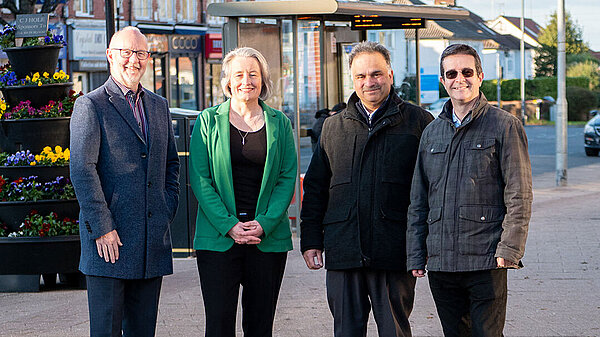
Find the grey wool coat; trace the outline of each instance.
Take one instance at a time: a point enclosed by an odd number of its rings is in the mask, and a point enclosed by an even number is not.
[[[145,89],[141,98],[148,123],[147,142],[143,137],[132,111],[120,89],[111,77],[104,85],[76,100],[70,124],[70,168],[71,178],[80,206],[80,226],[81,248],[80,269],[84,274],[125,279],[142,279],[172,274],[172,255],[170,225],[177,209],[179,188],[179,163],[168,105],[165,99]],[[106,261],[98,255],[94,240],[115,229],[124,245],[119,248],[119,258],[115,264]]]

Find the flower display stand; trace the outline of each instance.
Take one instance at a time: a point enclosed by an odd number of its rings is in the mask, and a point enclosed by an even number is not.
[[[66,83],[59,83],[45,84],[40,86],[36,85],[30,85],[8,86],[0,89],[6,102],[11,106],[17,106],[22,101],[30,100],[32,107],[40,108],[47,104],[50,100],[59,101],[66,97],[73,86],[73,82],[68,82]]]
[[[0,265],[0,292],[28,292],[40,290],[40,276],[44,275],[44,279],[47,286],[52,286],[56,279],[56,274],[59,272],[61,281],[70,281],[69,285],[81,288],[85,287],[83,276],[78,271],[80,248],[79,236],[37,237],[0,238],[0,255],[3,261]]]
[[[58,117],[54,118],[21,119],[13,120],[0,120],[0,151],[9,152],[14,152],[27,149],[36,153],[41,152],[44,147],[50,144],[53,146],[58,145],[64,148],[69,147],[69,129],[70,117]]]
[[[6,48],[2,51],[6,53],[13,70],[19,78],[23,78],[31,73],[39,72],[42,73],[44,72],[53,73],[56,67],[60,51],[63,46],[61,45],[41,45],[39,46],[30,46]]]
[[[80,241],[78,234],[46,237],[0,237],[0,292],[37,291],[56,285],[57,275],[61,283],[85,289],[85,279],[78,269],[80,253]],[[56,117],[52,118],[6,119],[0,120],[0,152],[13,153],[27,149],[36,154],[42,152],[45,146],[69,148],[69,129],[70,117]],[[68,217],[74,219],[79,217],[79,207],[76,199],[66,200],[0,201],[0,223],[4,222],[11,231],[17,231],[25,217],[35,210],[41,214],[57,213],[60,218]],[[56,45],[16,47],[4,49],[17,78],[21,79],[33,74],[54,73],[62,44]],[[29,101],[32,108],[43,108],[50,100],[58,102],[67,97],[74,83],[40,83],[40,85],[8,85],[1,89],[6,104],[14,107],[25,101]],[[40,183],[51,181],[58,176],[69,177],[69,166],[36,167],[16,166],[14,167],[0,167],[0,175],[6,177],[7,183],[20,177],[37,176]],[[45,288],[40,288],[40,282],[43,277]]]

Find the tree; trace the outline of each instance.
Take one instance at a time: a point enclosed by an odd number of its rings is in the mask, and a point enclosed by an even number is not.
[[[567,68],[567,77],[585,77],[589,79],[590,83],[590,87],[589,89],[593,90],[597,88],[600,83],[600,74],[599,67],[598,63],[590,60],[586,60],[588,61],[574,63],[570,64]]]
[[[540,32],[538,36],[538,40],[541,46],[536,49],[537,55],[535,58],[536,70],[536,76],[556,76],[557,58],[557,16],[556,12],[551,15],[550,23],[544,28]],[[577,24],[572,21],[569,13],[567,13],[565,29],[566,35],[566,51],[567,55],[572,54],[580,54],[589,52],[589,48],[582,38],[582,30]]]
[[[42,4],[40,11],[36,11],[36,3],[40,2],[39,0],[3,0],[0,4],[0,8],[5,8],[9,10],[14,14],[24,14],[45,13],[49,13],[53,12],[61,1],[62,0],[45,0],[41,1]],[[2,18],[0,18],[0,24],[4,25],[8,23]],[[17,7],[17,1],[20,3]]]

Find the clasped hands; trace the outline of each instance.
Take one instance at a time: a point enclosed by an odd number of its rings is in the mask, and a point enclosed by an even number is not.
[[[264,235],[264,231],[260,223],[255,220],[245,222],[239,222],[235,225],[228,231],[228,235],[238,244],[259,244],[261,241],[260,236]]]

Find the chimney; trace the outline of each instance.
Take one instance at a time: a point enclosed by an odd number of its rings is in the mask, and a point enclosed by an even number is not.
[[[434,5],[447,6],[456,6],[456,1],[454,0],[435,0],[434,3]]]

